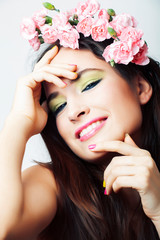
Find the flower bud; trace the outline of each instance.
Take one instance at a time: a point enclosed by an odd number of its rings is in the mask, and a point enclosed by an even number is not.
[[[107,9],[107,13],[111,16],[115,16],[115,11],[112,9]]]
[[[115,62],[114,59],[112,59],[110,60],[110,64],[113,68],[115,66]]]
[[[73,17],[74,20],[78,20],[78,15],[76,14],[74,14]]]
[[[108,32],[111,36],[112,38],[116,38],[117,37],[117,33],[116,32],[113,28],[109,27],[108,28]]]
[[[53,6],[52,4],[48,2],[44,2],[43,4],[46,9],[51,10],[55,10],[54,4]]]
[[[60,12],[60,10],[56,9],[55,6],[48,2],[44,2],[43,4],[46,9],[51,10],[56,10],[54,11]]]
[[[50,16],[46,16],[45,19],[46,19],[45,23],[51,25],[52,25],[52,18]]]
[[[76,19],[77,20],[73,19],[74,20],[70,19],[68,21],[72,26],[76,25],[75,26],[77,25],[79,21]]]

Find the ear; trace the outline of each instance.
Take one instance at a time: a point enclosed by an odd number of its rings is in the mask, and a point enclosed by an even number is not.
[[[143,78],[140,76],[138,76],[136,84],[137,84],[137,91],[140,103],[142,105],[146,104],[150,99],[152,95],[152,87],[149,82],[148,82]]]

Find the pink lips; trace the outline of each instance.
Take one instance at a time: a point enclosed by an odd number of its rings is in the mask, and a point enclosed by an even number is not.
[[[81,141],[85,141],[89,139],[91,137],[96,134],[98,130],[102,128],[105,123],[105,122],[107,119],[107,117],[103,117],[99,118],[96,118],[92,120],[76,130],[75,134],[76,138],[77,138]],[[101,124],[100,124],[87,133],[81,137],[80,136],[81,131],[86,128],[93,123],[97,122],[98,121],[102,121]]]

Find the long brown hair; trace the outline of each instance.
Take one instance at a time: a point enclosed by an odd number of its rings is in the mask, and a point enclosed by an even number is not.
[[[86,162],[75,155],[63,140],[58,132],[54,115],[49,113],[47,125],[42,132],[42,136],[51,156],[52,161],[41,165],[50,169],[54,174],[59,192],[58,197],[58,207],[56,215],[51,223],[40,235],[40,239],[69,240],[73,239],[78,240],[148,240],[158,240],[159,238],[155,228],[150,219],[144,213],[140,202],[131,218],[128,214],[128,207],[120,192],[116,194],[114,192],[108,196],[104,196],[104,189],[102,185],[103,179],[103,169],[96,164]],[[159,127],[160,117],[160,66],[154,60],[150,59],[150,63],[146,66],[137,66],[131,63],[127,66],[120,64],[115,66],[115,71],[123,77],[126,81],[131,82],[134,76],[140,74],[152,85],[153,91],[153,95],[150,101],[143,107],[142,111],[144,120],[142,129],[143,133],[143,148],[149,150],[155,160],[158,167],[160,170],[160,131]],[[109,44],[111,40],[106,40],[100,43],[94,41],[89,37],[84,39],[81,34],[80,43],[80,49],[86,48],[92,51],[97,57],[102,58],[102,53],[105,47]],[[135,228],[134,221],[138,216],[138,221]],[[41,101],[46,97],[43,91]]]

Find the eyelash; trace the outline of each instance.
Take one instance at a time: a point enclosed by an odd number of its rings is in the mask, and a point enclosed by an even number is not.
[[[95,87],[102,79],[98,79],[97,81],[94,81],[88,84],[82,91],[83,92],[91,89]]]
[[[66,102],[62,104],[55,110],[55,112],[54,113],[56,117],[60,111],[62,111],[65,106],[66,106],[67,102]]]
[[[87,85],[82,91],[83,92],[91,89],[95,87],[102,79],[98,79],[100,80],[94,81],[92,82]],[[56,117],[60,111],[61,112],[67,104],[67,102],[66,102],[62,104],[55,110],[55,112],[54,113]]]

